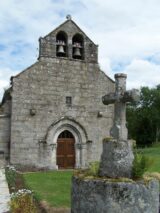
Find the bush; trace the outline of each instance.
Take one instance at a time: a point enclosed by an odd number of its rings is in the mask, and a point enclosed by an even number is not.
[[[99,161],[94,161],[96,162],[91,162],[89,165],[89,167],[87,171],[87,175],[96,176],[98,176],[99,166],[100,165]]]
[[[152,160],[144,155],[139,153],[135,152],[133,164],[132,173],[134,178],[141,178],[145,172],[150,168],[148,167],[151,167],[153,163],[153,160]]]
[[[32,191],[25,189],[20,189],[22,190],[18,190],[18,192],[14,193],[11,194],[10,209],[12,213],[18,213],[22,212],[23,209],[23,213],[37,213],[37,209],[35,204]]]
[[[6,178],[10,189],[12,189],[12,191],[15,191],[16,183],[16,175],[17,175],[15,167],[11,166],[6,166],[5,171]]]

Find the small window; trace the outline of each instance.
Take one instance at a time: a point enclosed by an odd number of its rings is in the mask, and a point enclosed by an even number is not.
[[[66,104],[67,106],[71,106],[72,104],[72,97],[68,96],[66,98]]]

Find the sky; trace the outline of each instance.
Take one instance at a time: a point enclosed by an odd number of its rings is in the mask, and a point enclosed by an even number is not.
[[[5,89],[9,87],[10,77],[15,75],[37,61],[38,53],[38,38],[46,35],[66,20],[66,15],[70,14],[72,18],[79,26],[95,43],[99,45],[99,63],[101,68],[107,75],[113,79],[115,73],[127,73],[127,88],[139,88],[143,86],[153,87],[160,84],[160,0],[71,0],[1,0],[0,3],[0,100]]]

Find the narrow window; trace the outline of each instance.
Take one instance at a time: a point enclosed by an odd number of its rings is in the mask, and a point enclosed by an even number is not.
[[[71,106],[72,104],[72,97],[68,96],[66,98],[66,104],[67,106]]]

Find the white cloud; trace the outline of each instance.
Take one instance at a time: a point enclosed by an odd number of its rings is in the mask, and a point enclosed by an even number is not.
[[[17,74],[18,72],[19,71],[14,71],[8,68],[3,68],[5,69],[0,69],[0,97],[2,97],[4,90],[8,88],[10,85],[10,78],[12,74],[13,76]]]
[[[146,60],[138,59],[133,59],[131,63],[124,68],[124,70],[118,72],[122,72],[127,74],[127,88],[129,89],[134,88],[138,88],[138,89],[142,86],[146,86],[153,87],[156,85],[160,84],[160,74],[159,76],[160,70],[160,65],[153,64],[153,63]],[[107,70],[108,67],[109,72],[104,71],[107,75],[108,73],[114,80],[114,75],[115,73],[111,70],[111,66],[108,59],[106,59],[105,63],[102,61],[101,61],[103,65],[102,68],[103,70]]]
[[[2,97],[5,90],[6,89],[9,87],[9,82],[4,80],[0,80],[0,97]]]
[[[130,65],[126,67],[125,72],[126,73],[128,74],[128,87],[133,88],[131,87],[137,88],[141,86],[147,86],[152,87],[155,85],[156,85],[160,84],[160,74],[159,76],[160,70],[160,65],[153,64],[147,61],[143,60],[135,59],[135,61],[134,59]]]
[[[126,0],[78,0],[25,0],[21,1],[17,0],[0,1],[0,74],[0,91],[9,80],[9,77],[18,71],[22,70],[33,63],[36,59],[38,55],[38,38],[47,34],[64,21],[67,14],[70,13],[75,21],[95,43],[99,44],[99,59],[101,67],[112,78],[115,72],[126,72],[128,75],[128,87],[144,85],[153,86],[159,83],[159,76],[160,35],[160,1],[156,0],[136,0],[132,1]],[[6,69],[7,70],[7,77],[6,78]]]
[[[2,80],[0,80],[0,84],[3,89],[7,88],[9,85],[8,86],[8,81]],[[2,93],[4,91],[0,91]]]

